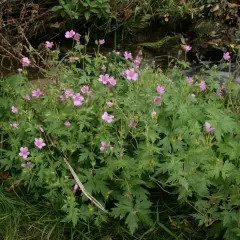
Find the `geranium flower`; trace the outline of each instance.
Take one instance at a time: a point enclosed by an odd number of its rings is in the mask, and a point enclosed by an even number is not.
[[[79,41],[81,36],[79,33],[75,33],[73,38],[75,41]]]
[[[199,86],[202,91],[206,89],[206,82],[205,81],[201,81],[201,84],[200,82]]]
[[[73,192],[76,192],[78,189],[79,187],[76,183],[73,188]]]
[[[103,45],[105,42],[105,40],[104,39],[100,39],[99,41],[99,45]]]
[[[45,44],[46,47],[51,48],[53,47],[54,43],[52,42],[46,41]]]
[[[78,93],[71,98],[73,98],[73,102],[75,106],[79,106],[83,104],[84,98],[80,93]]]
[[[108,102],[106,102],[106,103],[108,107],[112,107],[113,105],[114,104],[110,101]]]
[[[29,94],[26,94],[25,99],[25,100],[30,101],[31,99]]]
[[[71,125],[72,124],[68,121],[67,121],[63,124],[67,127],[70,127]]]
[[[142,58],[141,58],[138,56],[137,56],[133,63],[133,64],[135,68],[139,68],[142,60]]]
[[[113,121],[114,117],[113,115],[110,115],[106,112],[104,112],[102,116],[102,118],[105,122],[110,123]]]
[[[205,122],[205,128],[206,132],[211,132],[215,130],[215,128],[212,128],[210,123],[209,122]]]
[[[184,45],[184,50],[187,52],[191,50],[193,48],[191,46],[187,45],[185,47]]]
[[[126,69],[124,72],[125,75],[127,79],[131,81],[131,80],[134,81],[138,80],[138,74],[133,68],[131,69]]]
[[[193,77],[187,77],[187,82],[190,84],[194,83],[193,82]]]
[[[153,98],[153,102],[158,105],[160,105],[162,102],[162,98],[159,96],[157,96]]]
[[[231,57],[229,52],[225,52],[223,55],[224,60],[229,60]]]
[[[131,59],[132,59],[132,53],[127,51],[124,52],[124,57],[126,60]]]
[[[23,57],[21,61],[21,62],[23,66],[24,67],[25,67],[29,66],[31,62],[30,61],[28,57]]]
[[[156,88],[157,92],[160,94],[164,94],[165,90],[165,87],[161,85],[158,85]]]
[[[38,140],[36,137],[34,143],[37,148],[41,149],[45,146],[47,145],[45,144],[43,139],[42,138],[38,138]]]
[[[19,124],[18,122],[14,122],[9,125],[14,128],[18,128]]]
[[[89,91],[89,86],[85,85],[83,86],[82,86],[80,90],[81,90],[82,93],[88,93]]]
[[[32,96],[36,98],[40,98],[44,93],[39,89],[34,90],[32,92]]]
[[[68,30],[65,34],[65,38],[73,38],[75,34],[75,31],[71,30],[69,32]]]
[[[28,149],[28,147],[21,147],[20,149],[19,156],[21,156],[25,159],[27,159],[27,158],[30,153]]]
[[[113,86],[116,85],[116,79],[110,76],[108,75],[110,74],[106,74],[104,75],[100,75],[99,77],[99,81],[103,83],[105,85],[109,83],[109,84]]]
[[[14,106],[12,106],[11,109],[13,113],[18,113],[18,108]]]
[[[109,145],[110,144],[103,141],[101,143],[100,151],[102,152],[106,150],[106,149]]]

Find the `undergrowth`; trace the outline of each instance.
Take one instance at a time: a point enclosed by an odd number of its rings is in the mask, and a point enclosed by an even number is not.
[[[3,237],[17,237],[25,218],[27,230],[36,225],[35,237],[50,238],[51,234],[57,238],[81,236],[85,239],[124,239],[159,239],[158,234],[167,239],[201,239],[207,229],[207,236],[217,239],[235,240],[239,235],[239,189],[240,185],[239,170],[240,153],[239,148],[240,131],[239,116],[233,109],[239,109],[237,100],[240,86],[231,79],[225,82],[216,81],[218,72],[213,68],[210,73],[186,78],[179,67],[164,74],[148,67],[141,68],[141,58],[127,51],[120,53],[113,51],[107,56],[102,55],[100,50],[105,41],[101,39],[96,40],[96,56],[87,55],[86,50],[89,36],[85,36],[84,43],[81,35],[72,30],[65,33],[65,37],[73,42],[73,47],[64,58],[59,60],[57,49],[53,49],[54,43],[48,41],[44,43],[45,48],[44,56],[51,69],[45,76],[55,80],[46,86],[32,84],[27,78],[27,69],[31,67],[32,57],[23,57],[21,63],[23,68],[13,75],[1,82],[2,92],[0,111],[2,113],[0,127],[3,131],[3,137],[0,161],[2,171],[8,172],[9,176],[8,180],[13,184],[18,183],[19,187],[30,201],[20,197],[20,201],[2,194],[1,217],[3,225],[1,229]],[[223,56],[226,65],[230,67],[230,55],[227,51]],[[185,46],[185,51],[191,50],[191,46]],[[37,214],[40,209],[47,214]],[[16,230],[9,233],[11,227]],[[12,215],[14,209],[16,216]]]

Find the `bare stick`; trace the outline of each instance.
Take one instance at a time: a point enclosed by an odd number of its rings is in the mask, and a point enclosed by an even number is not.
[[[71,171],[72,175],[74,178],[79,187],[85,196],[92,202],[100,209],[106,213],[107,213],[107,209],[106,211],[104,207],[103,207],[101,203],[100,203],[92,196],[91,195],[85,188],[78,177],[73,169],[66,158],[64,158],[64,160],[70,171]]]

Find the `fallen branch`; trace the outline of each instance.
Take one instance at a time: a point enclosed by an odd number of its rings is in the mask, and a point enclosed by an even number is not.
[[[100,209],[106,213],[107,213],[107,209],[106,211],[104,207],[103,207],[101,203],[100,203],[92,196],[91,195],[85,188],[78,177],[75,172],[66,158],[64,158],[64,160],[70,171],[71,171],[72,175],[74,178],[79,187],[85,196],[92,202]]]

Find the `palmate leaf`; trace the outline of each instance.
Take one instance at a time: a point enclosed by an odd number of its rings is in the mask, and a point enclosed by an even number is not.
[[[236,173],[234,171],[235,168],[236,170],[235,165],[228,161],[226,161],[223,166],[222,171],[222,175],[223,179],[225,179],[231,176],[231,175],[235,175]]]
[[[74,198],[71,197],[67,200],[65,200],[65,204],[63,205],[62,210],[66,212],[67,214],[67,215],[63,220],[63,221],[68,222],[72,222],[74,226],[76,225],[80,216],[80,211],[77,207],[77,203],[75,202]]]
[[[215,129],[215,131],[214,132],[217,139],[218,140],[220,140],[224,133],[238,133],[240,132],[240,128],[239,125],[237,125],[236,121],[225,112],[216,108],[211,107],[206,110],[208,114],[208,116],[211,122]]]
[[[136,230],[137,230],[139,222],[143,222],[146,224],[152,224],[152,222],[149,216],[150,209],[151,203],[148,201],[142,201],[138,199],[137,198],[135,202],[133,198],[128,198],[124,197],[120,202],[115,204],[117,206],[116,207],[112,209],[112,215],[113,217],[122,219],[126,217],[125,221],[132,235]]]

